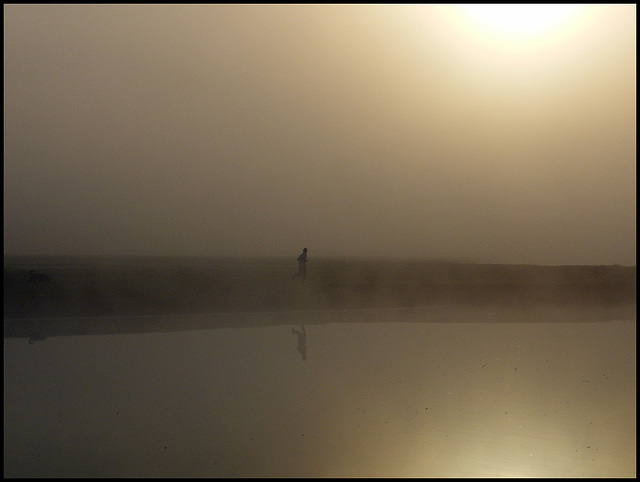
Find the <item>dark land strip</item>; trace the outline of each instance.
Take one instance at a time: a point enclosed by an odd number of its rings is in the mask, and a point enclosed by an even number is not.
[[[605,321],[615,319],[635,319],[636,268],[620,266],[560,266],[504,265],[396,261],[320,260],[309,264],[309,276],[305,282],[292,278],[296,265],[285,260],[179,260],[37,259],[4,259],[4,336],[42,339],[52,336],[156,332],[292,324],[304,317],[306,323],[326,323],[351,320],[364,321]],[[33,280],[33,272],[47,275]]]

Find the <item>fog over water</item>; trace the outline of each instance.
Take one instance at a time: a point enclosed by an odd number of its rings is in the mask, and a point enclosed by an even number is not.
[[[497,30],[486,22],[459,5],[4,5],[4,477],[636,477],[636,5],[577,5],[565,19],[542,30]],[[297,258],[306,246],[309,263],[298,265]]]
[[[332,323],[317,323],[317,315],[300,313],[287,324],[257,328],[228,328],[177,332],[55,337],[30,344],[20,338],[4,338],[4,476],[175,477],[193,476],[324,477],[328,476],[493,477],[634,477],[636,473],[636,321],[590,317],[586,309],[583,321],[561,322],[549,313],[526,319],[497,311],[476,318],[459,311],[455,321],[442,322],[444,312],[404,316],[393,313],[333,313]],[[300,351],[302,331],[306,348]]]
[[[305,245],[310,255],[460,259],[483,263],[580,264],[636,264],[636,5],[596,5],[578,9],[564,22],[536,34],[507,35],[488,30],[455,6],[412,5],[4,5],[4,254],[59,255],[296,256]]]

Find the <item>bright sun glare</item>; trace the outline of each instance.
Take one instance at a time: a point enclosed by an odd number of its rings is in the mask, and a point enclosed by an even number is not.
[[[465,5],[464,8],[474,19],[491,28],[514,34],[525,34],[534,33],[555,26],[568,18],[576,9],[578,5],[540,4],[475,4],[473,5]]]

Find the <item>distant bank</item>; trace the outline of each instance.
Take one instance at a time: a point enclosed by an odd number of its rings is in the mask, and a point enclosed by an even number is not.
[[[561,266],[509,265],[397,260],[309,259],[307,281],[291,278],[297,269],[295,259],[271,258],[83,257],[4,257],[4,319],[131,315],[170,315],[243,311],[311,310],[409,307],[457,304],[528,306],[543,304],[566,304],[610,306],[636,304],[636,266]],[[50,283],[30,282],[30,271],[45,274]]]

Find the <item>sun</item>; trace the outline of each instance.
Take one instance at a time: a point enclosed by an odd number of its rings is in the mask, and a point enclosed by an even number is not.
[[[465,12],[477,22],[489,28],[505,33],[523,35],[535,33],[554,27],[570,18],[580,6],[571,4],[474,4],[461,6]]]

